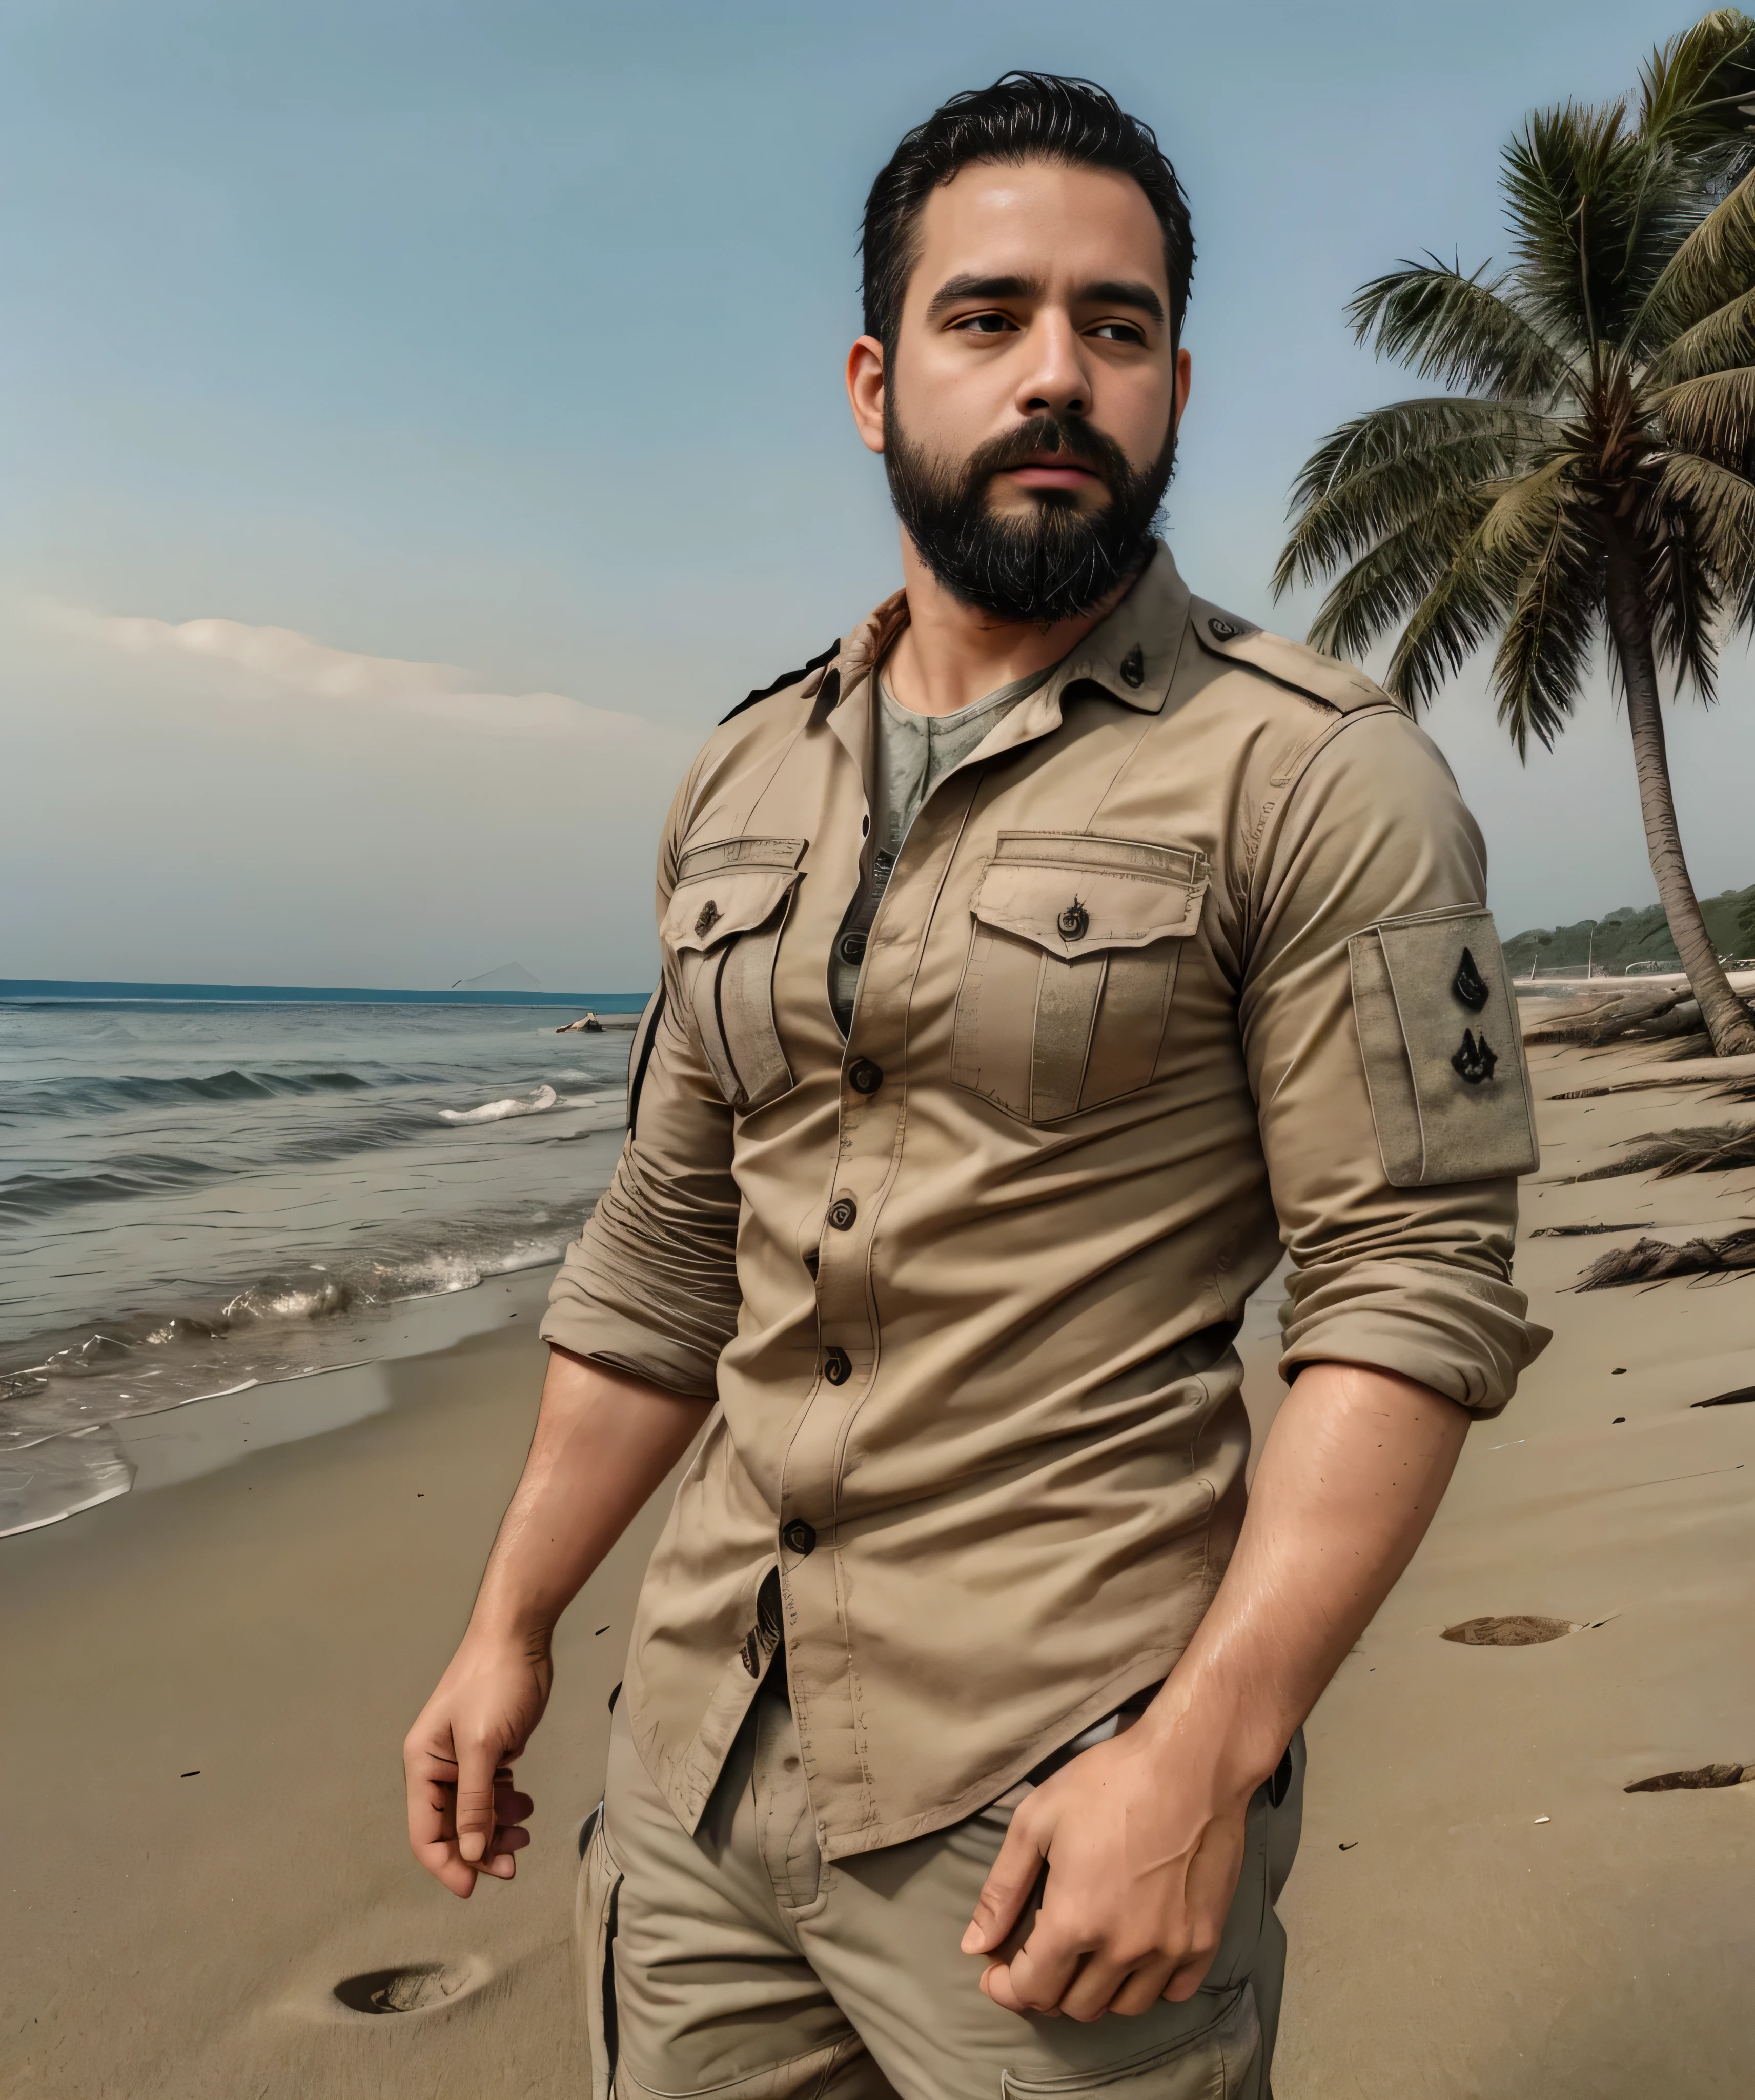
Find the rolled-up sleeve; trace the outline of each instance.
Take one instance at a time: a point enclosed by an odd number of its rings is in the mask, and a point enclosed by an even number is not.
[[[741,1301],[736,1268],[740,1198],[732,1171],[733,1114],[680,1020],[671,957],[665,954],[663,995],[630,1112],[631,1126],[614,1178],[568,1252],[552,1288],[542,1339],[580,1356],[692,1397],[716,1398],[717,1359],[736,1331]],[[660,858],[659,891],[660,919],[674,878],[675,810]]]
[[[1510,1280],[1518,1203],[1514,1173],[1409,1187],[1391,1186],[1375,1119],[1355,1004],[1350,941],[1383,922],[1484,903],[1487,874],[1482,838],[1435,747],[1405,717],[1375,709],[1350,718],[1319,748],[1269,823],[1252,886],[1250,939],[1240,1005],[1244,1045],[1274,1200],[1292,1266],[1283,1318],[1282,1375],[1319,1360],[1355,1362],[1404,1374],[1484,1416],[1501,1410],[1549,1334],[1527,1319],[1527,1301]]]

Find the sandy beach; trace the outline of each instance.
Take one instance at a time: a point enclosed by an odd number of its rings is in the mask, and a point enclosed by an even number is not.
[[[125,1424],[136,1485],[119,1501],[0,1543],[7,1697],[0,1723],[10,1829],[2,2090],[34,2100],[375,2100],[577,2093],[583,2078],[569,1965],[575,1833],[593,1802],[634,1591],[661,1512],[655,1503],[569,1614],[558,1645],[558,1696],[521,1774],[539,1806],[517,1881],[457,1904],[414,1867],[402,1838],[399,1740],[449,1652],[532,1423],[542,1363],[534,1331],[546,1271],[483,1286],[504,1301],[489,1330],[414,1355]],[[1607,1249],[1735,1229],[1755,1208],[1755,1170],[1565,1182],[1643,1133],[1747,1118],[1710,1096],[1728,1070],[1660,1062],[1647,1048],[1533,1050],[1545,1161],[1527,1186],[1518,1276],[1556,1339],[1504,1417],[1476,1428],[1428,1542],[1313,1716],[1305,1845],[1284,1905],[1293,1956],[1276,2089],[1281,2100],[1638,2100],[1742,2095],[1755,2085],[1746,2000],[1755,1947],[1755,1786],[1628,1795],[1629,1783],[1670,1770],[1755,1758],[1748,1632],[1755,1573],[1755,1405],[1699,1410],[1692,1403],[1755,1382],[1755,1298],[1740,1277],[1575,1293],[1579,1274]],[[1278,1397],[1272,1284],[1252,1305],[1246,1344],[1251,1408],[1264,1425]],[[1522,1613],[1577,1629],[1536,1646],[1472,1647],[1439,1637],[1462,1620]],[[1558,1101],[1555,1094],[1656,1078],[1687,1083]],[[346,1996],[430,2001],[395,2014],[351,2009]],[[1593,1222],[1622,1229],[1583,1237],[1533,1233]]]

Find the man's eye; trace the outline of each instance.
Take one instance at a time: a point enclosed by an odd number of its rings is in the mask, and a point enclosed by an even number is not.
[[[1003,314],[988,312],[968,316],[954,325],[961,331],[997,334],[1014,330],[1016,325]]]
[[[1101,338],[1142,346],[1145,340],[1144,333],[1135,325],[1122,321],[1109,321],[1097,325],[1091,333]]]

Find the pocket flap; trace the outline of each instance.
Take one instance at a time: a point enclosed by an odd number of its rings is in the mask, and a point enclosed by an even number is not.
[[[1197,931],[1210,871],[1204,855],[1188,849],[1081,834],[1002,833],[971,905],[977,919],[1028,940],[1066,960],[1108,949],[1136,949],[1164,939],[1185,938]]]
[[[674,950],[706,952],[725,941],[764,925],[800,880],[796,867],[808,842],[796,839],[738,838],[687,849],[681,856],[677,882],[664,917],[662,938]]]

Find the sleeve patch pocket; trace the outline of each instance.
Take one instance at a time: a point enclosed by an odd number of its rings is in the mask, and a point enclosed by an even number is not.
[[[1410,1188],[1527,1173],[1540,1163],[1515,998],[1489,911],[1467,906],[1382,921],[1352,938],[1349,944],[1354,1010],[1386,1178],[1393,1187]]]

